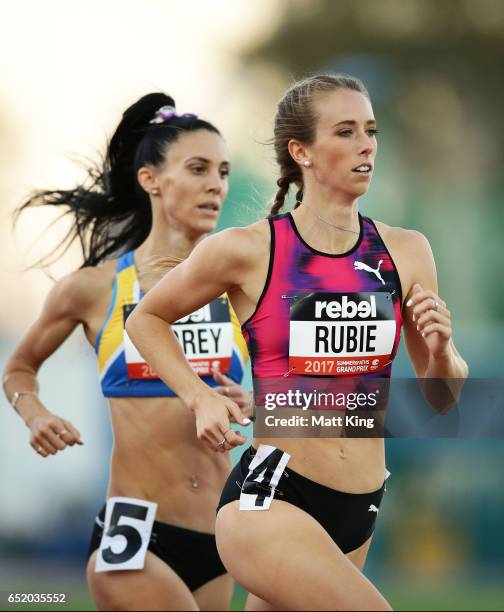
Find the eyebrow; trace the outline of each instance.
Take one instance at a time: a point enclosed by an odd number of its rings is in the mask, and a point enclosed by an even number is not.
[[[354,126],[357,125],[357,121],[353,120],[343,120],[333,125],[333,127],[335,127],[343,124],[352,125]],[[374,119],[366,121],[366,125],[372,124],[376,124],[376,120]]]
[[[199,161],[203,163],[207,163],[208,165],[212,161],[208,159],[203,157],[197,156],[195,156],[188,159],[187,162],[188,163],[192,161]],[[230,166],[230,162],[228,161],[224,161],[219,164],[221,165],[225,165]]]

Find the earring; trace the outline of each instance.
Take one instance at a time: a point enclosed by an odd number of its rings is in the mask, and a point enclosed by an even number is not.
[[[154,188],[150,191],[151,195],[155,196],[159,195],[160,191],[158,188]]]
[[[309,160],[304,160],[303,165],[306,167],[310,167],[312,164],[313,163]]]

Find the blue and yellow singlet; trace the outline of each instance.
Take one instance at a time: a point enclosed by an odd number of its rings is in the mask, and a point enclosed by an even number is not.
[[[125,332],[125,321],[142,296],[134,259],[134,251],[130,251],[119,258],[114,279],[112,301],[105,320],[97,336],[95,347],[97,355],[101,387],[105,397],[172,397],[177,396],[164,382],[160,380],[140,355]],[[238,320],[225,294],[206,306],[174,323],[172,328],[195,372],[210,386],[217,386],[211,373],[217,370],[227,375],[237,383],[241,382],[248,353]]]

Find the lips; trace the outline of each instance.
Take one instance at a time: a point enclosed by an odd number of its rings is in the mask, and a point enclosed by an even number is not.
[[[361,174],[369,174],[372,170],[373,168],[371,164],[366,162],[366,163],[359,164],[359,165],[352,170],[352,172],[355,172]]]
[[[202,210],[206,210],[214,212],[219,212],[220,208],[221,207],[217,204],[212,202],[206,202],[208,203],[203,203],[198,205],[198,208]]]

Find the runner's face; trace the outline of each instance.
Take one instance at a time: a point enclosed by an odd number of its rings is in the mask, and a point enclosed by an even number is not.
[[[318,182],[332,191],[339,192],[354,198],[366,193],[369,187],[372,175],[377,147],[376,136],[376,125],[370,100],[359,92],[345,89],[340,89],[331,93],[320,95],[314,101],[314,108],[317,115],[316,134],[315,142],[310,146],[308,152],[313,163],[313,172]],[[363,172],[355,169],[363,164],[367,164]]]
[[[161,198],[164,217],[172,227],[198,234],[205,234],[215,230],[228,189],[229,162],[227,148],[221,135],[202,129],[195,132],[183,133],[175,143],[169,145],[165,161],[156,171]]]

